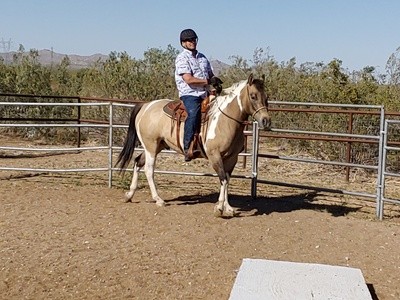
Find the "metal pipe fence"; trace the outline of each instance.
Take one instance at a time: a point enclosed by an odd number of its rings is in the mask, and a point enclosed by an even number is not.
[[[108,172],[108,185],[111,189],[113,178],[113,173],[121,169],[113,167],[113,154],[123,148],[114,144],[114,129],[127,129],[128,125],[114,124],[114,111],[115,107],[132,108],[136,105],[131,102],[118,100],[90,98],[83,98],[83,100],[88,100],[92,101],[103,100],[102,102],[96,102],[84,103],[80,102],[72,103],[24,102],[0,102],[0,106],[35,106],[39,107],[44,106],[57,106],[86,107],[108,107],[108,121],[94,120],[62,119],[56,120],[62,124],[28,123],[10,123],[10,118],[0,119],[7,123],[0,123],[0,128],[60,128],[99,128],[108,129],[108,145],[81,147],[81,143],[79,139],[76,147],[60,147],[44,148],[0,146],[0,150],[10,151],[59,152],[94,151],[105,150],[108,154],[107,166],[92,168],[39,168],[17,167],[0,166],[0,171],[17,171],[38,172],[55,173],[78,172]],[[154,173],[165,174],[218,177],[216,173],[192,172],[183,172],[164,170],[156,170]],[[251,179],[251,175],[233,175],[233,178]],[[253,155],[250,153],[242,153],[238,155],[245,157]],[[161,153],[166,153],[175,154],[175,151],[165,150]],[[143,149],[139,146],[134,151],[142,151]],[[245,131],[246,135],[254,134],[250,131]],[[18,118],[11,121],[17,122]],[[21,95],[25,97],[29,97],[29,95]],[[75,123],[64,123],[70,121]],[[35,118],[30,121],[35,121]],[[80,131],[78,135],[80,138]]]
[[[386,202],[389,203],[400,205],[400,199],[396,199],[392,198],[386,196],[385,189],[387,184],[386,181],[388,177],[395,177],[400,178],[400,174],[398,173],[391,172],[387,170],[387,165],[386,161],[388,157],[388,152],[394,152],[399,153],[400,147],[394,147],[388,145],[389,137],[389,126],[397,127],[397,131],[400,132],[400,120],[385,120],[384,129],[382,133],[383,137],[382,148],[382,160],[380,174],[381,177],[379,182],[380,186],[378,190],[378,197],[379,203],[377,211],[378,218],[382,221],[384,214],[384,207]]]
[[[259,160],[264,159],[277,159],[302,163],[306,163],[337,166],[346,168],[346,180],[348,181],[350,168],[358,168],[376,172],[376,192],[370,192],[349,190],[336,188],[332,188],[328,186],[316,186],[272,180],[257,176],[253,180],[258,183],[297,188],[347,195],[363,197],[375,202],[376,210],[376,214],[379,219],[383,219],[383,206],[384,202],[400,204],[399,200],[393,199],[385,198],[385,187],[387,183],[384,176],[400,176],[400,174],[385,172],[387,152],[387,150],[396,150],[400,148],[388,146],[388,141],[384,141],[384,137],[387,136],[388,129],[384,126],[385,118],[385,111],[383,106],[367,105],[352,105],[313,103],[291,102],[272,102],[272,104],[297,106],[297,108],[282,109],[287,113],[311,112],[315,114],[327,113],[325,107],[334,108],[329,110],[329,113],[349,115],[349,123],[353,120],[351,116],[355,114],[372,115],[379,116],[379,131],[374,135],[355,134],[350,131],[346,133],[323,132],[310,130],[282,129],[273,128],[270,133],[260,133],[260,143],[265,142],[267,138],[292,139],[303,139],[323,141],[347,142],[351,147],[351,143],[367,143],[376,144],[379,152],[376,164],[368,164],[352,163],[348,154],[345,161],[339,161],[321,160],[302,157],[278,155],[264,152],[258,150],[257,156]],[[256,188],[258,184],[252,184],[252,195],[256,197],[257,193]],[[309,106],[321,108],[311,110],[298,108],[303,106]],[[400,141],[391,141],[391,145],[400,145]],[[387,124],[400,122],[386,120]],[[274,107],[273,111],[280,111],[279,107]],[[350,113],[345,109],[352,108]],[[375,111],[366,111],[366,109],[372,109]],[[349,128],[353,128],[350,123]],[[390,114],[397,116],[399,114]]]
[[[91,124],[83,124],[75,120],[75,124],[64,123],[60,124],[30,123],[0,123],[1,128],[57,128],[81,128],[85,127],[92,128],[109,128],[111,125]],[[35,148],[31,147],[0,146],[0,150],[11,151],[56,152],[77,152],[88,151],[109,150],[108,146],[68,147]],[[14,167],[0,166],[0,170],[7,171],[15,171],[38,172],[54,173],[77,172],[89,172],[108,171],[109,167],[108,166],[92,168],[72,168],[68,169],[64,168],[40,168],[18,167]],[[81,107],[85,106],[89,107],[102,106],[110,106],[110,103],[51,103],[29,102],[0,102],[0,106],[15,106],[19,107],[26,106],[40,107],[45,106],[64,106]],[[61,120],[62,122],[66,120]]]
[[[283,102],[273,102],[269,104],[276,105],[273,110],[278,111],[281,105],[292,105],[298,108],[289,110],[298,114],[300,106],[328,107],[338,113],[353,115],[358,113],[368,115],[379,115],[379,131],[376,135],[362,134],[356,134],[350,131],[341,133],[297,129],[275,128],[269,133],[259,132],[257,123],[253,123],[250,130],[244,132],[252,141],[251,151],[246,150],[239,155],[245,159],[251,156],[251,170],[249,174],[231,176],[231,177],[251,180],[251,197],[257,197],[257,188],[259,184],[266,184],[290,187],[369,198],[375,200],[377,217],[382,219],[384,214],[384,203],[400,204],[400,200],[384,196],[387,183],[387,177],[400,177],[397,173],[386,170],[386,157],[390,151],[396,151],[400,150],[396,145],[400,145],[397,141],[391,141],[387,139],[388,127],[392,124],[396,124],[400,121],[385,120],[385,112],[383,106],[369,106],[313,103]],[[33,151],[38,152],[42,151],[55,152],[90,151],[107,151],[107,164],[99,167],[85,168],[37,168],[0,166],[0,171],[27,171],[63,173],[70,172],[108,172],[108,186],[112,187],[113,173],[120,170],[113,166],[113,154],[122,148],[114,145],[115,130],[120,129],[124,130],[129,126],[115,122],[114,110],[118,107],[130,109],[136,104],[132,102],[109,99],[86,98],[85,100],[97,102],[84,103],[80,102],[72,103],[0,102],[0,106],[56,106],[89,107],[105,107],[108,111],[108,121],[96,121],[105,124],[96,124],[92,121],[79,119],[74,120],[68,119],[59,120],[62,124],[30,123],[19,123],[15,119],[12,124],[9,119],[5,120],[0,117],[0,128],[37,127],[96,128],[107,130],[108,141],[105,145],[81,147],[79,137],[77,147],[28,148],[11,146],[0,146],[0,150],[11,151]],[[306,163],[330,165],[348,168],[360,168],[377,172],[377,180],[376,193],[369,193],[326,187],[275,181],[267,178],[260,178],[258,166],[262,159],[275,159]],[[305,135],[308,140],[321,139],[325,141],[335,141],[353,143],[372,143],[378,145],[379,153],[377,164],[367,164],[353,163],[349,161],[332,161],[271,154],[261,151],[259,146],[269,138],[282,139],[304,138]],[[171,170],[166,171],[156,170],[156,173],[190,176],[207,176],[216,177],[216,174],[201,172],[182,172]],[[313,113],[326,113],[326,110],[313,110]],[[365,109],[373,109],[375,112],[366,112]],[[173,151],[162,151],[166,153],[176,153]],[[351,109],[350,113],[345,109]],[[290,113],[286,108],[286,113]]]

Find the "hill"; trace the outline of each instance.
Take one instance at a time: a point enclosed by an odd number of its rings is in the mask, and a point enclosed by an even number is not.
[[[47,49],[43,49],[38,51],[39,55],[38,59],[41,65],[49,66],[53,64],[57,64],[61,63],[62,59],[67,56],[70,58],[71,67],[76,69],[89,67],[98,61],[105,61],[108,57],[107,55],[99,54],[95,54],[88,56],[83,56],[74,54],[70,55],[58,53]],[[10,52],[8,53],[0,53],[0,57],[2,57],[6,63],[11,62],[13,57],[17,52]]]
[[[47,66],[54,64],[60,64],[63,58],[67,56],[70,60],[71,68],[76,69],[82,68],[86,68],[91,66],[95,63],[99,61],[105,61],[108,57],[108,55],[100,54],[95,54],[88,56],[77,55],[75,54],[69,55],[65,54],[57,53],[51,50],[44,49],[38,51],[39,55],[38,59],[41,64]],[[212,66],[216,75],[220,74],[220,72],[229,66],[229,65],[218,60],[211,60]],[[0,57],[7,63],[11,62],[13,57],[17,52],[9,52],[7,53],[0,53]]]

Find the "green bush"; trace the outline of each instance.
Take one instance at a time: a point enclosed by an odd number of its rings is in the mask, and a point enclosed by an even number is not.
[[[34,50],[26,52],[22,46],[14,56],[12,63],[8,64],[0,60],[0,92],[5,93],[94,97],[148,101],[163,98],[178,99],[174,78],[174,62],[179,51],[168,44],[166,50],[153,48],[145,52],[142,59],[131,58],[126,52],[111,52],[107,60],[96,62],[93,66],[77,70],[70,67],[69,57],[65,57],[59,65],[43,66],[38,62],[38,51]],[[277,62],[267,49],[256,48],[251,61],[238,56],[231,56],[231,65],[217,74],[224,82],[225,87],[245,78],[252,72],[257,76],[266,75],[266,91],[270,100],[297,102],[305,102],[347,104],[361,104],[384,105],[386,110],[398,112],[400,108],[400,47],[389,57],[386,67],[386,74],[378,74],[374,67],[367,66],[360,70],[350,71],[343,69],[341,59],[334,59],[326,64],[321,62],[309,62],[298,65],[294,57],[286,62]],[[347,118],[339,114],[325,114],[273,113],[273,123],[275,127],[309,130],[313,131],[344,132],[347,127]],[[0,116],[6,117],[35,118],[77,118],[77,110],[69,107],[52,107],[0,107]],[[293,141],[283,142],[295,151],[306,151],[314,155],[325,155],[335,159],[343,159],[345,152],[343,148],[312,141]],[[379,131],[378,123],[363,115],[354,118],[354,132],[361,134],[375,134]],[[22,135],[51,137],[62,136],[66,139],[74,139],[74,134],[53,129],[29,131],[20,129]],[[108,120],[108,109],[100,106],[89,109],[82,109],[82,119]],[[364,157],[353,157],[354,161],[376,159],[376,150],[372,147]],[[115,112],[117,119],[121,122],[127,122],[130,111],[121,109]],[[76,101],[72,99],[41,98],[33,98],[29,101]],[[3,97],[1,101],[26,101],[23,97]],[[356,148],[364,146],[351,145]]]

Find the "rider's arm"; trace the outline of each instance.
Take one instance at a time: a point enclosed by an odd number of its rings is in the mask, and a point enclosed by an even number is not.
[[[182,75],[183,80],[188,84],[191,85],[203,86],[207,85],[207,79],[202,79],[195,77],[191,74],[190,73],[186,73]]]

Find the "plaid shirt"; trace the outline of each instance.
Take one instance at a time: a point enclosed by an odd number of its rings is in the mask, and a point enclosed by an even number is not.
[[[194,86],[188,85],[183,79],[182,75],[188,73],[195,77],[202,79],[208,79],[212,74],[212,68],[210,63],[206,57],[201,53],[197,51],[196,57],[193,57],[192,52],[186,49],[184,49],[177,57],[175,61],[175,79],[177,87],[179,93],[179,97],[186,95],[188,95],[205,98],[206,94],[206,87]]]

